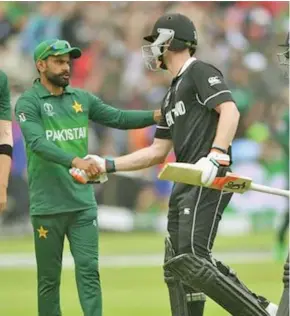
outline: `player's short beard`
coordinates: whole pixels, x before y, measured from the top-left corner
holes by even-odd
[[[52,83],[55,86],[64,88],[65,87],[68,85],[69,85],[69,78],[67,79],[63,77],[65,75],[70,73],[68,72],[67,72],[59,74],[55,74],[48,71],[45,74],[48,81]]]

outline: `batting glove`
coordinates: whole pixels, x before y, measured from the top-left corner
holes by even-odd
[[[228,166],[230,163],[230,159],[229,155],[225,154],[222,154],[215,151],[213,151],[209,153],[207,157],[203,157],[194,165],[202,172],[201,175],[201,181],[204,186],[210,186],[214,181],[216,177],[218,172],[218,168],[221,166]]]
[[[84,170],[81,170],[77,168],[71,168],[69,171],[72,177],[78,182],[83,184],[92,183],[105,183],[108,179],[106,172],[106,160],[96,155],[88,155],[84,157],[84,159],[88,159],[90,158],[96,161],[96,162],[98,166],[103,172],[103,173],[94,177],[89,177]]]

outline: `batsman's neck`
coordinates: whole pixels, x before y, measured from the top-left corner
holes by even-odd
[[[176,77],[186,62],[191,57],[189,53],[188,49],[185,50],[180,52],[172,52],[168,51],[167,53],[166,60],[166,65],[173,77]]]
[[[50,95],[59,95],[63,94],[63,92],[64,88],[62,87],[56,86],[54,85],[43,76],[41,76],[40,81],[43,86],[52,94]]]

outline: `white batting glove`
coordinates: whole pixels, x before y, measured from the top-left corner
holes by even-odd
[[[97,162],[98,166],[102,171],[103,173],[94,177],[89,177],[84,170],[81,170],[77,168],[73,168],[69,169],[69,172],[74,179],[78,182],[83,184],[92,183],[103,183],[107,181],[108,179],[106,172],[105,161],[105,159],[100,157],[101,156],[93,155],[88,155],[83,158],[85,159],[89,159],[89,158],[93,159]]]
[[[221,165],[226,166],[230,164],[230,159],[229,155],[220,153],[214,151],[210,152],[207,157],[202,157],[195,165],[197,168],[201,170],[202,174],[201,175],[201,181],[204,186],[210,186],[213,182],[215,179],[217,175],[218,169]]]

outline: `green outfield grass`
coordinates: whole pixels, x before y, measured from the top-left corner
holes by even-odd
[[[118,254],[139,254],[158,253],[163,252],[164,235],[153,233],[102,233],[100,237],[100,250],[103,255]],[[261,233],[254,233],[244,236],[231,236],[227,237],[223,236],[218,236],[216,242],[214,250],[217,251],[238,251],[245,250],[250,251],[261,250],[270,251],[273,247],[275,239],[274,232],[265,232]],[[31,235],[23,238],[14,238],[0,239],[0,253],[27,252],[33,252],[33,243]],[[68,246],[66,242],[65,251],[68,251]]]
[[[104,316],[166,316],[170,315],[167,295],[167,291],[163,283],[161,268],[148,267],[146,268],[104,268],[101,270],[104,302]],[[0,278],[1,282],[0,291],[1,302],[0,307],[0,315],[7,316],[17,316],[21,315],[36,316],[36,291],[35,270],[19,268],[18,270],[0,269]],[[240,276],[252,290],[256,291],[266,296],[275,302],[278,302],[282,287],[280,282],[282,270],[282,266],[274,263],[261,264],[233,265]],[[63,316],[78,316],[82,315],[79,305],[75,284],[73,270],[64,270],[62,280],[61,297],[63,312]],[[205,316],[225,316],[229,314],[209,300],[207,304]]]
[[[102,267],[101,272],[104,301],[104,316],[170,316],[166,286],[163,283],[161,267],[106,268]],[[19,265],[19,269],[0,268],[0,295],[1,299],[0,310],[0,315],[7,316],[37,316],[36,307],[36,274],[35,269]],[[100,238],[101,254],[106,255],[144,254],[161,253],[163,249],[163,235],[146,233],[116,234],[102,233]],[[268,262],[260,264],[247,264],[231,265],[250,288],[266,296],[275,302],[278,302],[282,287],[281,277],[282,273],[282,264]],[[245,237],[218,237],[215,251],[264,250],[271,250],[274,242],[274,233],[253,234]],[[64,268],[62,278],[61,299],[64,316],[81,316],[82,313],[79,306],[75,283],[73,270]],[[31,237],[0,240],[0,253],[33,252],[33,242]],[[229,315],[209,299],[206,309],[205,316],[224,316]]]

